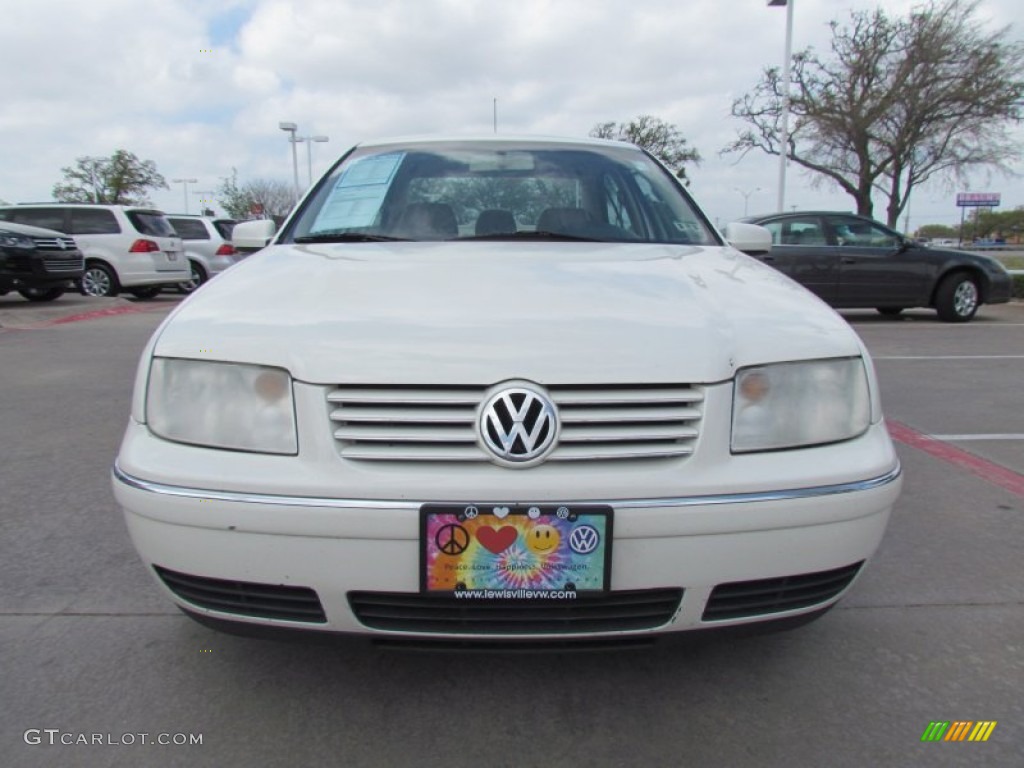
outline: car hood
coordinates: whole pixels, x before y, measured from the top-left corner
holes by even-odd
[[[814,296],[776,271],[730,248],[641,244],[472,242],[272,245],[195,292],[165,323],[154,344],[155,355],[255,363],[286,367],[296,379],[314,383],[417,383],[489,385],[511,379],[528,379],[541,384],[669,382],[707,383],[729,379],[738,367],[766,362],[861,354],[861,346],[848,324]]]
[[[5,221],[0,221],[0,231],[5,231],[14,234],[38,238],[69,238],[69,236],[60,231],[28,225]]]

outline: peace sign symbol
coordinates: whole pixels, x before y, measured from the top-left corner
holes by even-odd
[[[438,549],[444,554],[454,556],[463,553],[469,545],[470,541],[470,537],[468,531],[460,525],[456,524],[447,524],[439,529],[435,536],[435,543]]]

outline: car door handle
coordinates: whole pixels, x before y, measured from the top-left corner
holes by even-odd
[[[775,259],[775,257],[771,255],[765,255],[761,257],[764,262],[773,262]]]
[[[857,263],[856,258],[851,256],[846,256],[841,258],[841,263],[846,264],[853,264]]]

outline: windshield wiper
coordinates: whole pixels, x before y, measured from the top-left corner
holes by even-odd
[[[561,232],[545,231],[521,231],[513,233],[497,233],[456,238],[458,240],[474,240],[497,241],[523,239],[532,240],[561,240],[572,241],[603,242],[603,239]]]
[[[346,242],[379,242],[402,241],[407,238],[403,238],[359,232],[324,232],[324,233],[302,236],[294,238],[294,242],[299,243],[323,243]]]

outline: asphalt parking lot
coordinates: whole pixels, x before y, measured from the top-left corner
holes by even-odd
[[[238,638],[211,632],[183,617],[158,594],[131,546],[110,492],[109,470],[126,421],[134,367],[147,337],[179,298],[168,294],[149,302],[67,296],[46,307],[0,296],[0,507],[0,753],[10,766],[674,766],[1024,766],[1024,351],[1024,302],[984,308],[966,326],[939,323],[932,312],[914,310],[895,320],[867,312],[844,312],[875,356],[886,414],[906,473],[904,491],[876,558],[841,605],[815,624],[784,634],[662,647],[642,652],[528,655],[422,654],[379,651],[362,645],[311,646]],[[931,721],[996,721],[985,743],[921,741]]]

